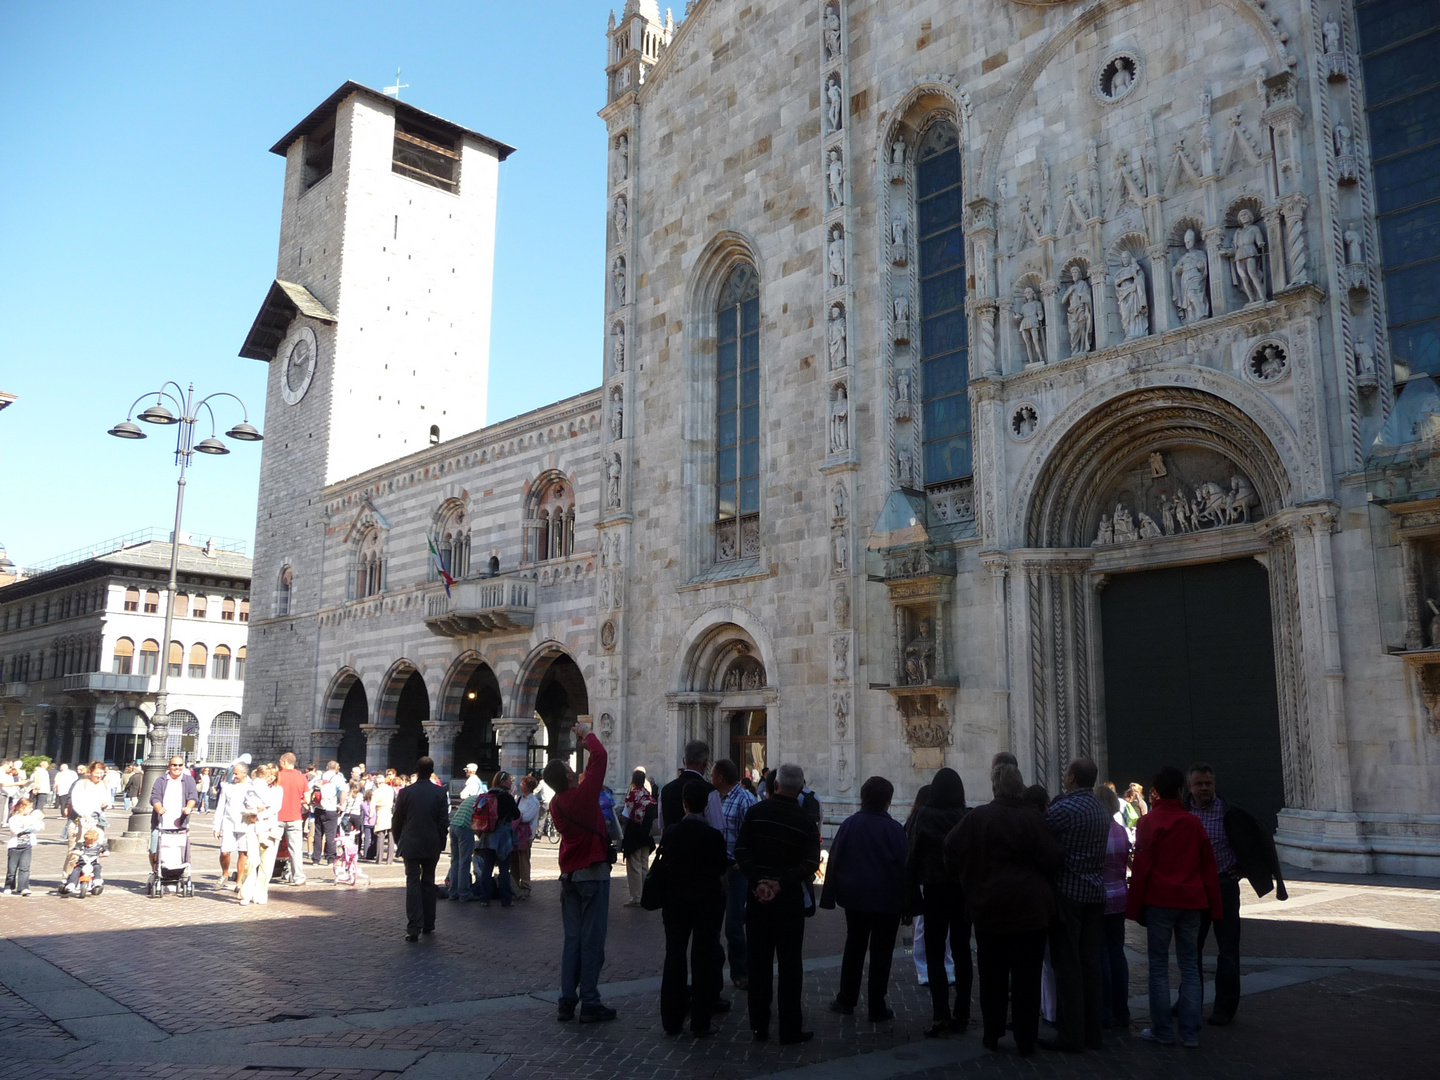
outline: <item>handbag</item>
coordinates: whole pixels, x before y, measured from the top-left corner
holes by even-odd
[[[668,883],[668,869],[664,857],[663,847],[657,853],[644,878],[640,902],[643,909],[649,911],[656,911],[664,907],[667,901]]]

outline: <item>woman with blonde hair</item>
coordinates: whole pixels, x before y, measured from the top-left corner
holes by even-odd
[[[278,818],[285,792],[278,784],[279,768],[271,762],[258,766],[244,800],[242,818],[244,822],[249,856],[246,872],[239,882],[239,902],[242,907],[252,903],[267,904],[268,890],[283,829]]]

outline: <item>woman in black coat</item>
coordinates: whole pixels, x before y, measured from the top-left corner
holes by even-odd
[[[906,873],[912,905],[925,918],[925,946],[932,1003],[932,1025],[924,1034],[938,1038],[954,1030],[962,1030],[968,1025],[973,977],[970,944],[971,927],[966,916],[964,897],[960,884],[945,868],[944,840],[967,812],[963,782],[954,769],[942,768],[933,779],[927,804],[916,812],[910,821]],[[952,1014],[944,953],[948,934],[954,964],[956,999]]]

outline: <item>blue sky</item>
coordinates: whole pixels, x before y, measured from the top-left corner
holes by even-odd
[[[0,62],[11,101],[0,120],[0,389],[20,395],[0,416],[0,542],[21,566],[145,526],[170,527],[176,471],[168,429],[150,427],[146,442],[124,442],[106,435],[140,393],[169,379],[243,397],[257,425],[263,408],[265,365],[236,356],[275,270],[283,160],[267,148],[347,78],[382,88],[402,68],[406,101],[518,147],[501,169],[488,416],[473,418],[475,428],[597,385],[601,378],[605,133],[596,113],[604,104],[605,28],[611,3],[598,0],[394,3],[15,3],[0,4]],[[196,534],[253,538],[259,447],[234,443],[229,457],[196,457],[187,483],[185,528]],[[224,427],[240,417],[222,410]]]

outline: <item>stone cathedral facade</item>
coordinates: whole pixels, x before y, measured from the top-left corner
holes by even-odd
[[[1416,873],[1440,871],[1440,584],[1440,484],[1419,476],[1440,425],[1398,424],[1440,363],[1416,280],[1427,280],[1397,170],[1440,136],[1440,118],[1404,97],[1429,77],[1403,50],[1440,34],[1434,13],[1375,0],[817,1],[781,4],[697,0],[678,25],[650,0],[630,0],[608,29],[606,124],[608,145],[603,384],[593,393],[398,458],[360,451],[311,479],[262,492],[246,721],[255,738],[409,756],[423,744],[452,762],[487,754],[517,764],[569,749],[569,724],[587,714],[625,763],[672,769],[685,739],[700,736],[747,767],[797,760],[837,818],[877,772],[908,797],[940,765],[953,765],[981,799],[991,754],[1013,750],[1025,774],[1055,789],[1068,759],[1085,753],[1120,785],[1167,763],[1212,762],[1228,795],[1276,823],[1283,857],[1308,866]],[[303,274],[288,278],[283,244],[270,360],[313,328],[319,379],[350,362],[325,336],[360,313]],[[423,115],[358,91],[338,108],[369,110],[420,130]],[[268,497],[307,522],[266,538]],[[269,579],[283,584],[289,614],[259,618]],[[433,130],[470,155],[492,145],[457,127]],[[447,595],[426,562],[432,543],[459,580]],[[285,151],[293,174],[311,136],[300,129]],[[410,273],[445,274],[444,227],[433,260]],[[305,647],[264,656],[286,634],[307,636]],[[291,459],[269,435],[266,470]],[[328,424],[347,424],[345,400],[331,399]],[[284,375],[272,364],[272,418]]]

